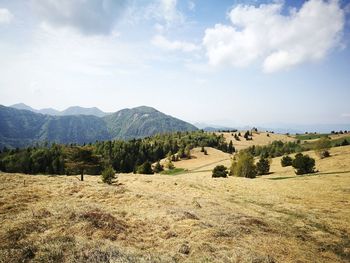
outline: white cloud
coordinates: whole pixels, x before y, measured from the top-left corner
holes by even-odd
[[[311,0],[304,3],[300,10],[291,9],[288,15],[282,15],[283,4],[279,2],[271,4],[264,4],[257,7],[250,5],[239,5],[235,7],[230,11],[229,16],[232,25],[226,25],[218,24],[213,27],[206,30],[203,41],[210,64],[215,66],[224,65],[231,65],[239,67],[246,66],[254,62],[262,60],[263,70],[269,73],[290,68],[304,62],[320,60],[326,56],[330,50],[341,45],[341,37],[345,22],[345,11],[341,9],[337,0],[324,1],[322,0]]]
[[[344,113],[340,116],[346,118],[350,118],[350,113]]]
[[[195,3],[193,1],[189,1],[188,4],[188,8],[190,11],[194,11],[195,9]]]
[[[13,15],[8,9],[4,8],[0,8],[0,25],[3,24],[7,24],[11,23],[11,20],[12,22],[14,16]]]
[[[199,47],[192,43],[183,41],[171,41],[161,35],[157,35],[151,40],[152,44],[162,49],[172,51],[176,51],[191,52],[199,49]]]
[[[177,0],[155,0],[148,4],[144,7],[140,7],[139,5],[135,4],[129,8],[129,14],[128,18],[132,21],[138,21],[141,19],[149,20],[153,19],[157,21],[162,24],[165,29],[176,26],[185,24],[185,16],[177,7]]]
[[[116,20],[122,15],[126,5],[127,0],[121,0],[117,1],[113,0],[91,0],[87,1],[75,0],[63,0],[59,1],[53,0],[32,0],[35,11],[39,14],[44,21],[53,25],[63,27],[72,27],[85,34],[109,34],[113,29]]]
[[[123,43],[118,37],[117,32],[110,35],[101,35],[87,36],[82,34],[78,34],[73,30],[69,28],[56,28],[43,22],[33,33],[31,45],[26,48],[3,60],[2,68],[12,68],[14,76],[16,72],[32,72],[34,76],[39,76],[52,74],[65,73],[64,77],[67,78],[74,75],[95,76],[111,76],[130,71],[135,72],[145,67],[145,56],[141,50],[136,46],[130,43]]]
[[[159,10],[164,19],[168,24],[176,22],[183,22],[184,18],[182,13],[177,9],[177,0],[160,0],[159,5]]]

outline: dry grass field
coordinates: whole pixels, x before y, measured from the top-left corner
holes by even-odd
[[[36,176],[0,173],[0,262],[188,262],[350,262],[350,146],[331,148],[332,157],[322,160],[316,159],[318,174],[306,176],[295,176],[292,167],[281,168],[279,158],[273,159],[271,166],[272,174],[253,179],[231,177],[213,179],[209,170],[218,163],[229,165],[229,156],[210,147],[206,156],[197,149],[191,153],[195,158],[174,163],[178,166],[189,170],[181,175],[143,175],[121,174],[116,184],[110,186],[101,183],[100,177],[87,176],[83,183],[74,176]]]
[[[241,134],[240,141],[235,140],[234,135],[236,133],[229,133],[225,132],[215,133],[219,135],[223,134],[228,143],[231,139],[233,143],[233,144],[237,150],[239,150],[255,145],[265,145],[277,140],[280,140],[284,142],[292,141],[296,141],[296,139],[292,136],[290,136],[282,134],[278,134],[263,132],[253,132],[253,137],[252,135],[253,140],[249,140],[247,141],[243,136],[246,131],[240,131]],[[240,132],[236,132],[237,134]]]

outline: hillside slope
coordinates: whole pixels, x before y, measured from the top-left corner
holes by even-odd
[[[34,144],[38,142],[77,143],[81,144],[84,143],[94,142],[97,140],[105,140],[110,139],[110,137],[106,127],[106,123],[100,118],[93,116],[62,116],[62,117],[39,114],[26,110],[19,110],[9,107],[0,106],[0,148],[5,147],[22,147]]]
[[[252,140],[246,140],[243,136],[246,131],[238,131],[233,133],[229,132],[218,132],[215,134],[219,135],[223,135],[225,139],[228,143],[232,140],[234,147],[238,150],[244,149],[254,145],[257,146],[266,145],[275,141],[292,142],[297,140],[293,137],[288,135],[263,132],[253,132],[251,136]],[[234,135],[234,134],[238,134],[239,133],[242,135],[238,138],[240,139],[239,141],[235,140]]]
[[[102,184],[98,176],[86,176],[85,182],[79,182],[75,176],[34,176],[0,173],[0,242],[0,262],[46,262],[58,257],[60,262],[99,262],[103,261],[118,262],[297,262],[349,262],[350,220],[349,206],[350,194],[350,162],[343,162],[350,159],[350,146],[331,148],[331,157],[317,161],[319,173],[311,176],[296,176],[290,167],[280,167],[279,158],[274,158],[272,164],[272,174],[252,179],[234,177],[213,179],[208,171],[181,174],[176,176],[120,174],[117,184],[111,185]]]
[[[19,110],[11,107],[7,107],[0,105],[0,149],[4,147],[22,147],[34,144],[38,142],[75,143],[80,144],[94,142],[97,140],[124,139],[140,138],[145,137],[159,133],[179,131],[187,131],[196,130],[196,128],[190,124],[162,113],[152,108],[144,106],[132,109],[126,109],[102,118],[90,115],[78,115],[56,116],[46,115],[26,110]],[[72,108],[70,113],[77,113],[80,109]]]

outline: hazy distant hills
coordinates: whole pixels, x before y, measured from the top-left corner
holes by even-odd
[[[108,115],[109,113],[104,112],[97,108],[96,107],[88,108],[77,106],[73,106],[66,109],[62,111],[59,111],[55,109],[51,108],[46,108],[38,110],[31,107],[23,103],[19,103],[17,104],[11,105],[10,107],[23,110],[28,110],[33,112],[38,113],[56,116],[78,115],[91,115],[99,117],[102,117]]]
[[[7,147],[22,147],[45,141],[61,143],[85,143],[94,142],[98,140],[123,139],[140,138],[160,133],[179,131],[189,131],[198,129],[195,126],[183,121],[160,112],[153,108],[144,106],[131,109],[124,109],[114,113],[100,117],[94,116],[98,111],[91,108],[71,107],[60,113],[63,115],[56,116],[40,113],[26,105],[17,103],[16,107],[8,107],[0,105],[0,148]],[[84,114],[82,114],[80,109],[84,109]],[[22,107],[22,109],[17,109],[17,107]],[[50,109],[45,109],[46,112]]]

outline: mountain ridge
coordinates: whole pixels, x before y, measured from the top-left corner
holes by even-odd
[[[35,113],[39,113],[48,115],[57,116],[79,115],[91,115],[99,117],[102,117],[107,115],[111,113],[104,112],[98,108],[96,107],[87,107],[75,106],[71,106],[61,111],[51,108],[36,109],[23,103],[18,103],[16,104],[10,105],[9,107],[18,109],[23,110],[27,110],[31,111]]]
[[[0,149],[4,147],[23,147],[33,145],[40,142],[71,143],[83,144],[84,143],[91,143],[96,141],[120,139],[125,140],[136,138],[141,138],[160,133],[180,131],[188,131],[197,130],[197,128],[191,124],[163,113],[151,107],[144,106],[128,109],[123,109],[114,113],[102,117],[98,117],[93,115],[73,115],[55,116],[38,113],[25,109],[17,109],[0,105]]]

